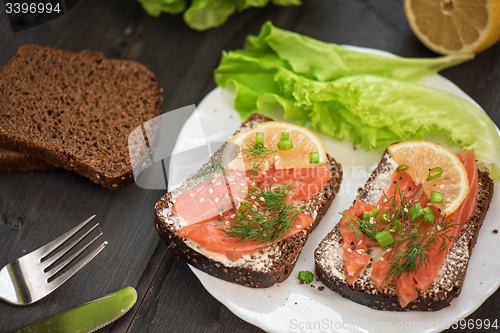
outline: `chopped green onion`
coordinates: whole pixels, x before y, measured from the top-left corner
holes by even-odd
[[[241,204],[238,209],[238,215],[244,218],[249,212],[252,207],[250,203],[246,202],[245,202]]]
[[[431,181],[436,179],[440,177],[441,177],[442,173],[443,173],[443,169],[440,167],[436,167],[429,170],[429,173],[427,178]]]
[[[299,280],[300,280],[306,283],[310,283],[313,281],[314,275],[312,272],[308,271],[300,271],[298,275]]]
[[[389,230],[393,230],[396,231],[402,228],[402,226],[401,222],[397,219],[396,219],[394,220],[393,220],[389,228],[391,229]]]
[[[385,247],[394,243],[395,241],[394,237],[391,234],[388,230],[384,230],[375,234],[375,238],[381,247]]]
[[[389,214],[390,216],[390,211],[388,210],[384,210],[380,216],[378,221],[379,221],[380,224],[384,225],[388,222]]]
[[[424,213],[424,215],[423,219],[426,224],[432,225],[434,222],[435,221],[435,217],[433,211],[431,207],[427,206],[427,207],[423,209]]]
[[[281,132],[281,141],[288,140],[289,140],[289,133],[287,132]]]
[[[366,211],[364,211],[363,210],[361,219],[366,221],[370,220],[371,217],[375,217],[379,212],[379,209],[375,207],[370,212]]]
[[[264,133],[257,132],[256,135],[256,143],[259,143],[263,145],[264,143]]]
[[[310,152],[310,163],[313,164],[319,163],[319,153],[317,152]]]
[[[409,213],[410,219],[412,223],[415,223],[421,220],[424,216],[424,212],[420,203],[417,203],[409,209]]]
[[[399,165],[396,170],[396,172],[404,171],[409,169],[409,166],[404,164],[400,165]]]
[[[293,143],[289,140],[283,140],[279,142],[278,145],[277,144],[279,150],[288,150],[294,148]]]
[[[444,195],[439,192],[433,191],[430,194],[430,201],[431,203],[435,203],[442,204],[443,203]]]

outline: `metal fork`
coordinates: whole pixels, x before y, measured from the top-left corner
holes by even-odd
[[[58,238],[36,250],[4,266],[0,271],[0,299],[5,301],[14,305],[26,305],[34,303],[49,294],[65,282],[89,262],[108,244],[106,240],[97,248],[88,254],[76,264],[59,276],[53,279],[54,276],[67,266],[81,254],[102,235],[102,232],[80,249],[55,267],[51,267],[60,259],[78,244],[96,228],[99,224],[94,225],[91,229],[70,244],[63,248],[59,249],[60,247],[89,223],[96,216],[94,215]],[[55,255],[47,259],[45,259],[57,250],[59,250]]]

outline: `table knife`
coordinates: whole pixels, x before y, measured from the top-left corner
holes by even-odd
[[[115,321],[131,309],[137,300],[137,294],[135,289],[130,286],[100,298],[78,306],[28,325],[13,331],[10,333],[20,333],[35,332],[40,333],[69,332],[93,332]]]

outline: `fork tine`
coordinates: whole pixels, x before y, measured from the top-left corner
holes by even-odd
[[[42,258],[40,259],[42,260],[48,256],[56,250],[60,246],[80,230],[88,224],[91,220],[95,218],[95,214],[84,221],[80,224],[54,240],[49,243],[30,253],[30,255],[34,254]]]
[[[101,245],[86,256],[82,259],[70,269],[55,279],[49,282],[48,285],[50,289],[49,293],[56,289],[70,278],[76,273],[93,259],[108,243],[106,240]]]
[[[92,245],[102,234],[102,232],[75,253],[73,254],[55,267],[46,272],[48,274],[49,278],[53,276],[58,273],[58,272],[64,268],[74,260],[82,253]],[[82,238],[80,238],[72,244],[70,245],[73,246],[77,244]],[[67,249],[68,252],[71,249]],[[53,259],[52,257],[51,260]]]
[[[86,237],[100,224],[98,223],[95,225],[83,235],[69,245],[62,249],[56,254],[52,257],[43,262],[43,264],[46,270],[49,267],[54,263],[61,258],[72,249]]]

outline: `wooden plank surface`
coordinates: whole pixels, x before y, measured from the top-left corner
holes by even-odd
[[[21,308],[0,302],[0,332],[4,332],[72,307],[128,285],[134,286],[139,292],[138,303],[131,312],[101,332],[260,332],[258,328],[239,319],[207,292],[184,263],[174,258],[159,241],[153,227],[153,207],[163,192],[140,189],[134,185],[118,191],[107,190],[75,174],[61,170],[46,172],[0,174],[0,267],[48,242],[94,213],[109,245],[84,270],[51,295],[36,304]],[[271,6],[250,9],[234,15],[221,27],[204,32],[195,31],[185,26],[181,15],[164,14],[157,18],[146,15],[136,0],[82,0],[70,13],[50,23],[25,31],[13,34],[8,24],[6,15],[0,2],[0,64],[5,64],[21,45],[35,43],[77,51],[84,49],[99,50],[109,57],[135,60],[143,63],[155,73],[164,91],[164,112],[198,102],[214,87],[213,71],[220,60],[221,52],[242,47],[245,36],[258,33],[261,25],[268,19],[280,27],[299,32],[324,41],[381,49],[406,57],[436,57],[414,37],[407,24],[400,0],[304,0],[304,6],[286,8]],[[500,43],[470,61],[442,72],[481,105],[496,123],[500,125]],[[497,319],[500,311],[500,291],[496,291],[469,319]],[[23,225],[18,229],[9,228],[6,220],[11,217],[17,217]],[[467,329],[459,332],[475,332]]]

